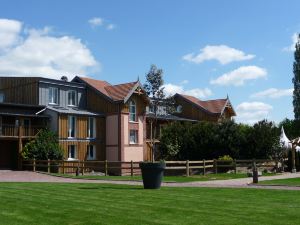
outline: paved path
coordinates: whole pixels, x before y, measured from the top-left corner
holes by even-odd
[[[142,181],[123,181],[101,180],[92,180],[76,179],[59,177],[51,176],[46,174],[27,171],[20,171],[0,170],[0,182],[45,182],[68,183],[96,183],[115,184],[138,185],[142,185]],[[300,187],[271,186],[259,186],[251,184],[253,178],[242,178],[238,179],[224,180],[206,181],[188,182],[184,183],[166,182],[162,184],[162,186],[175,187],[210,187],[233,188],[249,188],[272,189],[299,190],[300,190]],[[300,173],[284,173],[286,174],[273,176],[259,177],[259,181],[268,180],[280,179],[291,178],[295,178],[300,177]]]

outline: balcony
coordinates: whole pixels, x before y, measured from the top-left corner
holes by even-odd
[[[32,126],[28,127],[18,126],[10,124],[2,124],[2,126],[0,126],[0,136],[1,138],[5,137],[10,138],[31,138],[35,137],[38,133],[43,127],[41,126]]]

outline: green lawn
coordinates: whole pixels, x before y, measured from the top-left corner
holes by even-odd
[[[273,180],[263,181],[259,182],[259,184],[270,185],[277,185],[294,186],[300,186],[300,178],[289,178],[287,179],[283,179]]]
[[[165,224],[226,225],[283,225],[292,225],[299,224],[300,218],[300,192],[296,191],[276,190],[198,188],[163,188],[159,190],[145,190],[140,187],[119,185],[97,184],[67,184],[45,183],[0,183],[0,224],[9,225],[13,224],[32,225],[44,225],[85,224],[89,225],[96,224],[138,225],[157,224]]]
[[[202,175],[197,175],[188,177],[184,176],[164,176],[163,181],[168,182],[185,182],[200,181],[219,180],[234,179],[241,178],[245,178],[248,176],[245,174],[233,174],[221,173],[219,174],[208,174],[204,176]],[[128,176],[102,176],[90,175],[78,176],[67,174],[51,174],[51,175],[71,178],[82,179],[91,179],[112,180],[117,180],[140,181],[142,180],[141,176],[132,176],[134,177]]]

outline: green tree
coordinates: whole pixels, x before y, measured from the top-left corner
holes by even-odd
[[[167,98],[166,98],[163,85],[164,85],[163,75],[163,71],[162,69],[158,69],[155,65],[151,65],[149,72],[146,75],[146,82],[143,87],[147,94],[151,99],[151,103],[150,103],[153,110],[152,116],[147,118],[150,122],[150,144],[152,152],[152,159],[155,160],[155,140],[157,136],[157,127],[158,109],[159,107],[163,107],[167,109],[165,110],[170,113],[173,108],[173,101],[171,97]]]
[[[298,120],[300,119],[300,40],[299,35],[298,40],[295,46],[294,58],[295,60],[293,66],[293,70],[294,76],[292,81],[293,81],[294,86],[293,97],[294,115],[295,119]]]
[[[23,158],[26,159],[48,160],[46,159],[54,160],[59,160],[63,159],[63,151],[59,144],[57,135],[53,132],[47,129],[43,129],[38,133],[37,137],[26,144],[23,149],[22,154]]]

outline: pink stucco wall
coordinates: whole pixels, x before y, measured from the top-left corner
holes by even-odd
[[[124,150],[124,160],[127,161],[143,161],[143,147],[138,147],[135,146],[131,147],[125,147]]]
[[[124,141],[124,145],[128,145],[129,143],[129,115],[122,115],[124,119],[124,130],[123,135]]]

